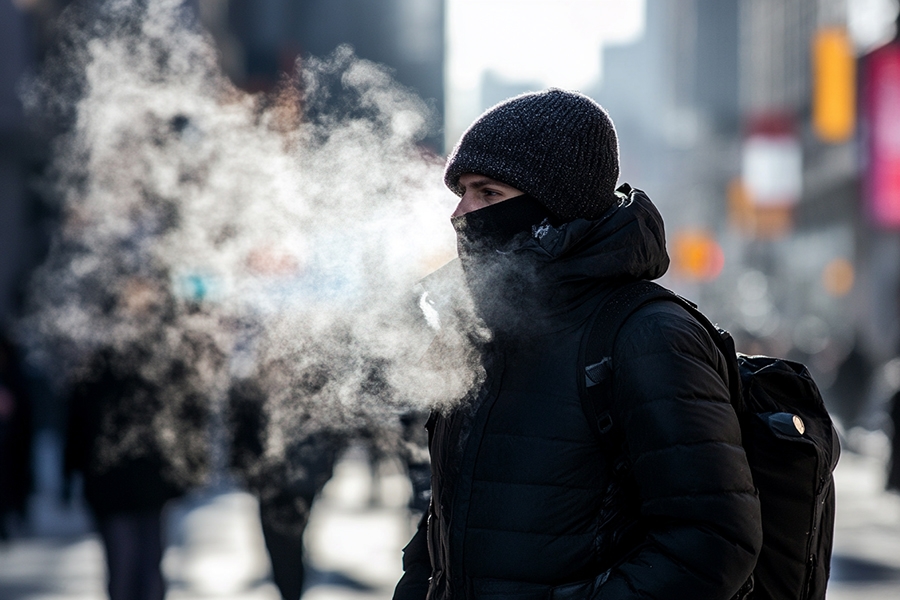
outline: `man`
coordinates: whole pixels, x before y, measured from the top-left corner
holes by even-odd
[[[759,506],[729,396],[726,362],[703,326],[675,303],[654,302],[638,310],[621,328],[613,350],[613,421],[625,440],[619,457],[604,448],[588,421],[578,389],[578,360],[588,321],[610,292],[626,281],[660,278],[668,267],[662,219],[645,193],[625,185],[618,188],[618,141],[606,111],[582,94],[553,89],[512,98],[488,110],[466,131],[446,163],[445,182],[461,199],[452,219],[457,232],[461,267],[478,316],[492,333],[479,354],[484,375],[456,409],[434,413],[429,423],[433,490],[429,512],[404,552],[404,574],[395,591],[395,599],[501,598],[536,599],[598,598],[723,599],[743,596],[761,544]]]

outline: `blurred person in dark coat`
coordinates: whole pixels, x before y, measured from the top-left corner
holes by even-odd
[[[155,440],[153,425],[163,402],[155,385],[138,375],[134,362],[146,358],[138,348],[124,353],[106,349],[96,355],[87,372],[73,387],[70,398],[65,453],[65,473],[68,481],[76,471],[82,473],[84,495],[95,519],[106,553],[109,596],[111,600],[161,600],[165,595],[165,584],[160,565],[163,554],[163,509],[168,501],[183,494],[185,490],[167,471],[166,458]]]
[[[273,581],[284,600],[299,600],[303,591],[306,572],[304,564],[304,534],[314,499],[331,477],[341,441],[334,433],[324,430],[302,433],[302,424],[286,434],[294,436],[284,441],[284,448],[273,452],[269,442],[271,420],[268,403],[271,386],[280,386],[291,368],[275,361],[257,376],[236,380],[229,391],[226,422],[230,440],[230,468],[242,485],[258,499],[262,531],[272,570]]]
[[[165,582],[162,572],[164,508],[169,501],[207,482],[209,467],[210,380],[214,380],[225,357],[209,334],[194,321],[195,329],[176,319],[172,300],[161,283],[136,277],[126,280],[116,309],[122,317],[140,325],[127,340],[105,345],[88,358],[84,370],[75,378],[70,391],[64,464],[66,482],[71,482],[75,473],[82,474],[84,496],[94,516],[105,550],[110,600],[161,600],[165,595]],[[204,316],[197,306],[194,316],[200,319]]]
[[[25,379],[15,346],[7,336],[0,334],[0,541],[9,538],[9,516],[16,515],[24,519],[26,514],[27,500],[33,486],[31,450],[33,432],[32,411]]]
[[[886,483],[886,489],[890,491],[900,492],[900,389],[891,397],[891,406],[889,415],[892,425],[891,450]]]

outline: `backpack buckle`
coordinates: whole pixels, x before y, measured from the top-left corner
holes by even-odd
[[[585,367],[585,387],[590,388],[599,384],[609,376],[611,371],[610,358],[606,357],[600,362],[589,365]]]

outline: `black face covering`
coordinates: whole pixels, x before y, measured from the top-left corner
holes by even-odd
[[[501,250],[519,234],[526,233],[530,235],[533,227],[548,219],[555,224],[556,217],[538,201],[527,194],[522,195],[450,219],[457,234],[458,249],[460,256]]]
[[[516,330],[529,318],[531,304],[537,300],[529,290],[533,290],[533,266],[526,256],[519,253],[503,252],[517,236],[531,235],[532,227],[540,224],[546,219],[555,224],[556,218],[537,200],[527,195],[522,195],[451,219],[457,234],[458,251],[468,285],[478,312],[485,321],[495,332]]]

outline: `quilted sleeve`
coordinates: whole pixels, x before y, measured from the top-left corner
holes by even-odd
[[[706,330],[679,305],[659,302],[640,309],[622,327],[614,349],[615,403],[612,416],[622,429],[640,500],[640,516],[647,534],[637,551],[604,575],[595,597],[603,599],[633,598],[672,599],[695,598],[729,600],[749,577],[761,546],[762,535],[759,504],[743,448],[739,424],[729,401],[726,362]]]
[[[427,518],[429,513],[427,511],[421,518],[415,535],[403,550],[403,567],[404,573],[394,591],[393,600],[424,600],[427,594],[431,572],[431,567],[427,541]]]

